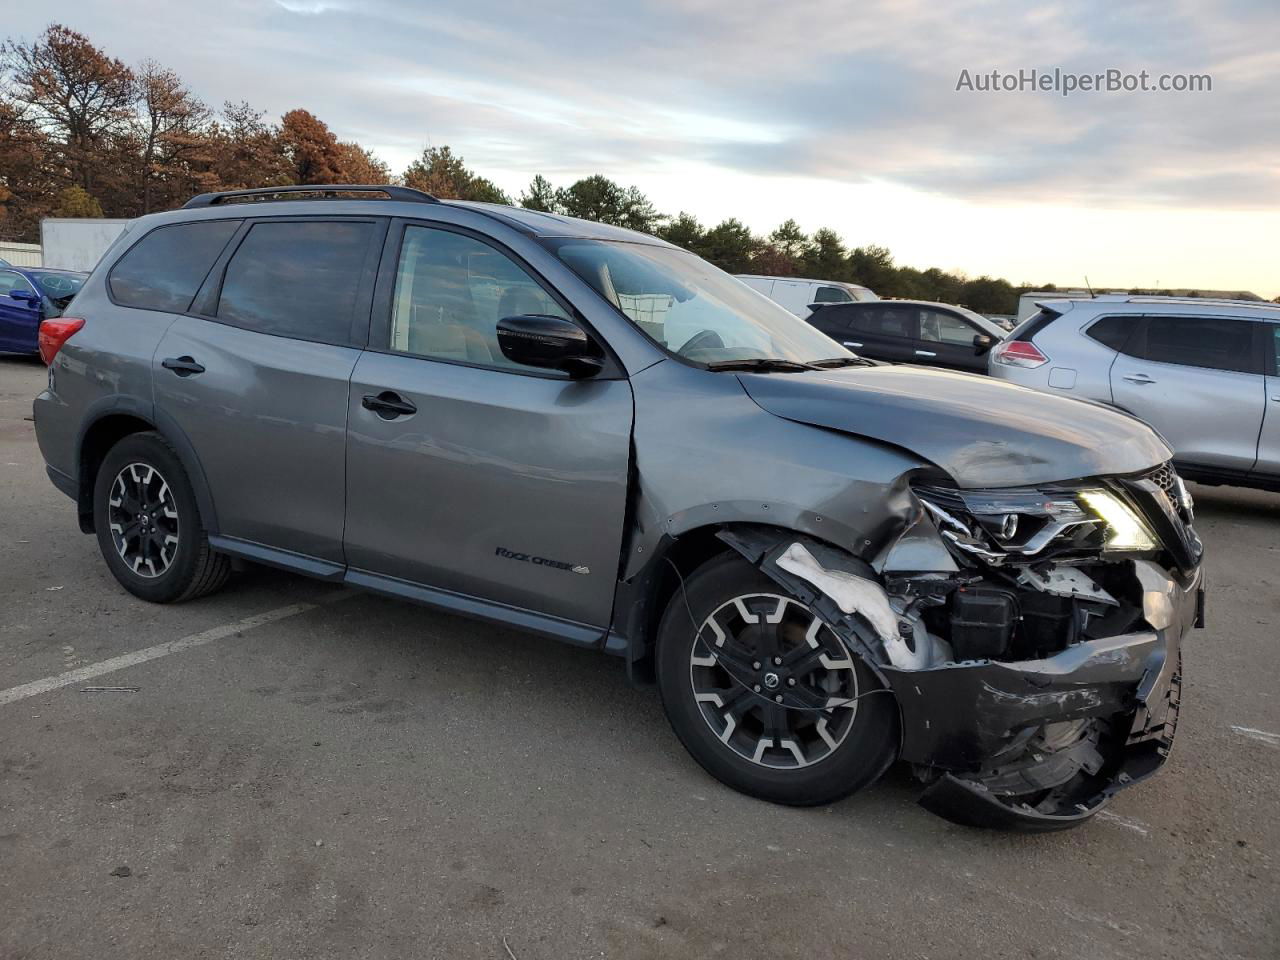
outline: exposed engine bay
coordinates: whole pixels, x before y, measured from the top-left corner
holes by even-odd
[[[1052,829],[1070,825],[1095,812],[1119,789],[1156,772],[1168,754],[1176,724],[1180,686],[1180,637],[1190,625],[1203,626],[1202,547],[1192,527],[1192,501],[1185,487],[1168,464],[1143,476],[993,490],[962,489],[935,478],[922,478],[912,486],[916,514],[874,556],[862,561],[818,541],[766,529],[725,531],[721,537],[790,591],[812,605],[897,697],[902,719],[901,755],[928,786],[920,802],[943,817],[970,825]]]

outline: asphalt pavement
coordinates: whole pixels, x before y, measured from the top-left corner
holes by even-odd
[[[263,568],[249,568],[219,594],[183,606],[151,606],[129,596],[111,579],[93,539],[78,532],[72,503],[47,481],[29,417],[45,371],[39,363],[0,357],[0,959],[24,958],[636,958],[735,957],[874,958],[1274,958],[1280,955],[1280,647],[1280,494],[1197,486],[1198,528],[1209,549],[1209,625],[1186,643],[1183,710],[1173,757],[1164,774],[1121,795],[1107,811],[1079,829],[1051,835],[1002,834],[956,827],[919,809],[909,772],[897,768],[871,790],[825,809],[788,809],[749,799],[716,783],[686,755],[667,725],[654,690],[630,687],[620,660]]]

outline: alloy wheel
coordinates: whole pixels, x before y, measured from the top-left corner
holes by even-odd
[[[839,638],[801,602],[775,594],[757,593],[736,597],[721,605],[706,618],[691,649],[689,665],[692,691],[700,712],[715,737],[744,759],[770,769],[798,769],[820,762],[836,750],[852,730],[857,712],[858,682],[854,662]]]
[[[134,462],[121,469],[112,484],[108,500],[109,528],[117,551],[124,562],[135,575],[148,579],[160,577],[169,569],[176,555],[179,543],[179,516],[170,486],[158,470],[146,463]]]

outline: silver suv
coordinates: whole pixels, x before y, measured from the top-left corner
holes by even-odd
[[[155,603],[192,599],[222,585],[239,557],[617,654],[635,678],[655,678],[674,732],[710,774],[751,795],[788,804],[826,803],[871,783],[899,758],[928,784],[921,802],[957,822],[1047,829],[1075,824],[1162,765],[1173,736],[1180,691],[1179,644],[1202,610],[1201,549],[1167,446],[1149,428],[1118,412],[967,375],[865,361],[698,257],[648,236],[546,213],[437,199],[401,187],[312,187],[200,195],[180,210],[139,219],[106,255],[67,313],[40,330],[50,383],[35,402],[36,430],[51,480],[75,501],[80,522],[125,590]]]
[[[1060,394],[1103,402],[1137,416],[1159,431],[1175,451],[1175,462],[1182,477],[1208,483],[1226,483],[1280,490],[1280,306],[1255,302],[1109,295],[1086,299],[1048,300],[1038,304],[1040,311],[1021,324],[989,354],[989,373],[994,377]]]

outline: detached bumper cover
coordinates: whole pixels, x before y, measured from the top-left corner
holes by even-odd
[[[901,705],[903,720],[903,760],[946,771],[919,800],[927,809],[955,822],[975,826],[1045,830],[1070,826],[1098,812],[1116,792],[1156,773],[1167,759],[1176,729],[1181,687],[1180,639],[1202,616],[1202,577],[1197,570],[1189,586],[1167,581],[1171,620],[1167,627],[1080,643],[1050,658],[1014,663],[974,662],[916,671],[882,668]],[[1039,752],[1025,749],[1030,737],[1047,724],[1081,721],[1086,735],[1066,749]]]

